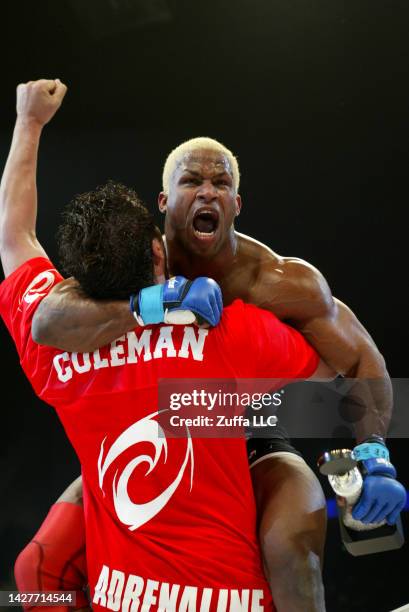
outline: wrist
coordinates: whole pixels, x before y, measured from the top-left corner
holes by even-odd
[[[376,443],[383,444],[385,447],[386,445],[385,438],[377,434],[372,434],[361,441],[360,443]]]
[[[134,294],[130,296],[129,306],[130,310],[138,324],[138,325],[143,326],[152,324],[163,323],[165,314],[163,304],[163,285],[158,284],[142,289],[138,294]]]
[[[40,135],[45,124],[39,122],[35,117],[26,115],[17,115],[15,126],[15,130],[24,130],[25,133],[30,133],[34,135]]]
[[[357,461],[365,461],[371,459],[384,459],[389,461],[389,452],[382,438],[374,436],[366,440],[355,446],[353,450],[354,455]]]
[[[389,451],[386,446],[384,439],[378,435],[374,435],[357,445],[353,450],[354,455],[359,464],[361,471],[364,476],[373,475],[385,476],[393,479],[396,478],[396,470],[390,461]]]

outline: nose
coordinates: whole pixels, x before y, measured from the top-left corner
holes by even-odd
[[[212,181],[208,180],[204,180],[199,187],[197,191],[197,199],[203,202],[207,203],[212,201],[217,198],[218,193],[216,188]]]

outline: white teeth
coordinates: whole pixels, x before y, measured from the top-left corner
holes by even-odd
[[[214,231],[210,232],[203,232],[196,230],[195,229],[195,233],[199,236],[207,237],[213,235],[215,233]]]

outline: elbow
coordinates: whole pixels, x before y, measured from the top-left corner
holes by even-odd
[[[56,319],[55,312],[48,307],[46,296],[41,302],[35,312],[32,320],[31,333],[33,341],[40,345],[53,346],[59,348],[56,343],[56,327],[58,323]]]
[[[321,359],[316,370],[311,378],[311,380],[318,382],[329,382],[333,380],[338,376],[338,372],[337,372],[329,365],[325,361]]]
[[[347,374],[349,378],[385,379],[389,378],[389,376],[385,360],[383,356],[374,343],[370,342],[366,342],[361,346],[354,364]]]
[[[31,333],[33,341],[38,344],[55,348],[61,350],[71,352],[86,352],[91,350],[87,343],[84,343],[83,339],[78,337],[78,333],[73,333],[73,329],[67,329],[63,324],[55,310],[49,311],[45,304],[44,313],[42,307],[43,303],[47,298],[45,299],[38,308],[32,320]]]
[[[33,341],[38,344],[42,345],[46,345],[50,344],[50,335],[48,329],[47,323],[44,319],[39,312],[36,312],[33,318],[32,322],[31,333]]]

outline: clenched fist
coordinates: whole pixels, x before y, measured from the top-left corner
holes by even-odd
[[[35,121],[42,127],[49,122],[59,108],[68,88],[58,79],[52,80],[41,79],[36,81],[29,81],[28,83],[18,85],[17,90],[17,114],[19,119],[23,119]]]

